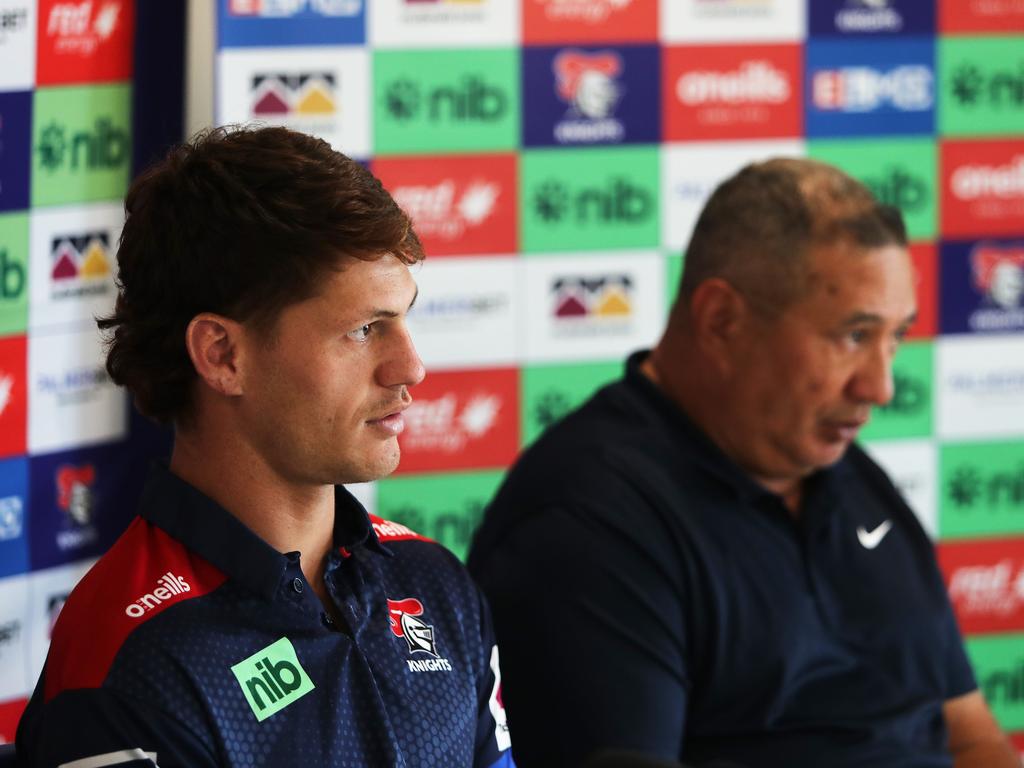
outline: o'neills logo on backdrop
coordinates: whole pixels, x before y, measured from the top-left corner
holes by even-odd
[[[666,123],[667,138],[671,140],[781,137],[801,135],[803,131],[799,82],[801,59],[799,47],[794,45],[765,45],[761,46],[698,46],[668,48],[665,53]]]
[[[158,579],[156,588],[149,593],[143,595],[125,608],[125,614],[132,618],[139,618],[168,600],[175,598],[191,590],[189,583],[182,577],[169,571]]]
[[[1003,234],[1019,235],[1024,217],[1024,142],[992,141],[958,141],[940,143],[941,163],[943,178],[942,211],[942,231],[945,236],[987,236]]]

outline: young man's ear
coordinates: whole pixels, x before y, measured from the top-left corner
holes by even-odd
[[[243,395],[242,347],[241,342],[244,331],[240,323],[213,313],[201,313],[191,320],[186,330],[186,345],[190,358],[201,381],[218,393],[227,396]]]

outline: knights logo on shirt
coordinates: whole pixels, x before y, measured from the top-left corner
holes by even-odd
[[[423,605],[417,598],[408,598],[400,600],[387,599],[389,614],[389,619],[391,630],[394,635],[405,639],[410,653],[423,652],[437,659],[433,626],[426,623],[421,617],[425,611]]]

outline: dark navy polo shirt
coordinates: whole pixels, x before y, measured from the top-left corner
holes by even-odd
[[[697,764],[717,758],[752,768],[948,768],[943,701],[976,689],[931,544],[915,517],[883,472],[855,445],[839,463],[808,478],[801,517],[795,521],[778,498],[747,477],[638,370],[642,354],[631,357],[624,380],[611,384],[546,434],[519,460],[487,510],[468,563],[491,602],[506,675],[505,695],[519,766],[573,764],[595,749],[631,749]]]
[[[45,668],[17,731],[17,755],[25,765],[254,766],[462,766],[480,768],[511,765],[508,732],[501,703],[500,674],[486,605],[463,567],[451,553],[400,525],[370,517],[345,488],[336,488],[334,549],[328,556],[324,580],[342,623],[331,619],[301,572],[299,552],[280,554],[219,505],[165,469],[155,467],[143,494],[140,516],[72,592],[56,624]]]

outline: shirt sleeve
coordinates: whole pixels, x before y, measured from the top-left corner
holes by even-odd
[[[479,676],[480,682],[478,693],[478,717],[474,768],[516,768],[512,758],[510,733],[503,701],[502,679],[498,648],[495,641],[491,618],[486,601],[481,594],[480,598],[481,634],[481,647],[485,653],[484,666]]]
[[[679,758],[683,740],[689,683],[686,665],[683,597],[679,581],[662,558],[599,510],[548,509],[529,517],[487,551],[475,551],[469,563],[492,606],[505,674],[504,697],[515,742],[513,753],[520,767],[574,765],[599,750],[623,749],[673,760]]]
[[[176,768],[180,767],[213,768],[218,764],[202,742],[175,718],[145,702],[130,700],[107,687],[64,691],[44,704],[42,693],[44,684],[42,678],[19,724],[16,742],[18,764],[35,768],[101,768],[108,765],[123,768]]]

